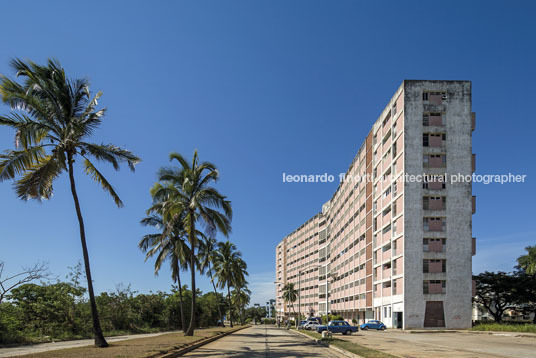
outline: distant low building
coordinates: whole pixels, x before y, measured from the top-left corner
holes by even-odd
[[[267,302],[266,303],[266,310],[267,314],[266,317],[270,318],[274,318],[275,316],[275,305],[276,301],[275,299],[271,299]]]

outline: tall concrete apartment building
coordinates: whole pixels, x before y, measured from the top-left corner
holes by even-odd
[[[472,256],[475,252],[475,240],[472,236],[472,217],[476,205],[471,182],[450,182],[451,175],[471,176],[474,171],[476,158],[472,152],[472,134],[475,124],[475,116],[471,109],[471,83],[467,81],[427,81],[405,80],[382,112],[362,144],[333,197],[321,207],[321,211],[283,239],[276,247],[276,316],[281,319],[292,313],[291,305],[282,299],[282,288],[287,283],[294,283],[300,294],[299,304],[294,302],[294,310],[306,315],[338,314],[350,321],[355,319],[360,323],[370,319],[381,319],[388,327],[407,328],[467,328],[471,326],[472,270]]]

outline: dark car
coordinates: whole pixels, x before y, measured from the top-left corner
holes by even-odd
[[[375,329],[380,330],[385,330],[386,328],[385,323],[384,325],[381,321],[375,320],[369,320],[369,321],[365,323],[360,326],[361,330]]]
[[[348,322],[341,320],[337,320],[335,321],[331,321],[326,325],[320,325],[316,327],[316,332],[320,333],[324,331],[328,331],[332,333],[341,333],[344,335],[350,335],[353,333],[358,332],[359,327],[355,326],[351,326]]]

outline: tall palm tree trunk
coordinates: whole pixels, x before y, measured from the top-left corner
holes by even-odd
[[[177,268],[176,266],[177,272],[177,281],[179,288],[179,302],[180,306],[181,324],[181,329],[185,332],[186,332],[185,315],[184,317],[183,306],[182,286],[180,278],[180,269],[178,261],[177,263]]]
[[[194,236],[195,234],[194,217],[194,213],[190,212],[190,229],[188,234],[191,247],[190,256],[191,281],[192,296],[191,309],[191,314],[190,321],[188,329],[185,334],[185,336],[193,336],[195,327],[196,292],[195,277],[195,240]]]
[[[229,311],[229,315],[230,327],[233,328],[232,315],[232,306],[231,301],[230,288],[229,284],[227,284],[228,292],[228,299]]]
[[[218,298],[218,294],[216,288],[216,286],[214,282],[212,273],[211,268],[210,261],[208,264],[209,273],[213,287],[216,297],[217,300]],[[223,320],[223,316],[221,310],[221,308],[219,302],[218,303],[218,309],[219,319],[221,320],[223,328],[224,327],[225,327]]]
[[[108,344],[104,338],[100,324],[94,293],[90,268],[89,258],[86,241],[84,224],[76,189],[73,170],[73,162],[72,155],[68,153],[68,158],[69,174],[71,190],[74,201],[79,224],[81,242],[82,246],[85,269],[88,286],[88,290],[93,323],[94,339],[96,347],[108,347]]]

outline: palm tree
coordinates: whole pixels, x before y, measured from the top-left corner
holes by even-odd
[[[214,264],[215,278],[217,279],[218,285],[217,286],[221,289],[227,288],[227,298],[229,310],[229,316],[230,326],[233,327],[231,315],[232,310],[231,291],[231,286],[236,287],[243,284],[245,281],[245,275],[247,275],[245,262],[241,258],[241,253],[237,250],[235,245],[229,241],[218,243],[218,249],[215,253],[214,258]]]
[[[295,316],[294,303],[295,302],[296,302],[298,294],[294,283],[288,283],[283,287],[282,294],[283,299],[287,304],[290,302],[292,310]]]
[[[527,251],[527,254],[521,256],[517,259],[518,265],[517,267],[529,275],[536,275],[536,245],[534,246],[528,246],[524,249]],[[536,320],[536,315],[535,318]]]
[[[201,242],[198,252],[199,264],[199,269],[202,274],[206,269],[207,274],[210,278],[216,297],[218,297],[218,294],[214,280],[212,268],[214,261],[215,252],[217,244],[217,240],[214,238],[207,238]],[[223,327],[225,326],[223,322],[223,317],[219,303],[218,306],[218,313]]]
[[[238,308],[239,312],[240,321],[243,326],[244,324],[244,311],[246,306],[250,303],[250,298],[251,292],[245,284],[244,286],[235,287],[232,293],[232,301],[234,306]]]
[[[180,221],[185,229],[190,247],[190,262],[192,299],[190,323],[185,335],[193,336],[195,327],[196,295],[195,275],[196,271],[196,254],[201,238],[197,229],[200,225],[208,237],[214,237],[218,231],[227,236],[231,229],[232,208],[230,202],[214,188],[209,185],[218,181],[219,173],[214,164],[207,162],[200,163],[197,151],[195,151],[191,163],[185,160],[183,156],[177,153],[170,153],[170,161],[177,160],[181,166],[177,169],[173,168],[161,168],[159,172],[159,179],[160,183],[156,183],[150,191],[156,203],[147,212],[158,211],[162,212],[165,223],[169,222]]]
[[[165,226],[161,215],[153,213],[141,220],[141,224],[145,226],[152,226],[162,231],[162,233],[149,234],[145,235],[139,243],[139,248],[146,253],[146,260],[155,255],[157,255],[155,262],[155,275],[157,275],[164,261],[169,259],[173,281],[178,285],[181,322],[181,329],[186,332],[185,316],[183,310],[183,300],[182,285],[180,275],[181,270],[187,270],[190,256],[190,252],[185,240],[185,232],[181,225],[180,221],[176,222],[170,227]]]
[[[84,171],[107,192],[111,195],[118,207],[124,206],[115,190],[89,159],[90,157],[111,163],[115,170],[119,170],[119,163],[126,162],[132,171],[140,159],[128,151],[110,144],[95,144],[86,141],[100,125],[104,118],[105,108],[97,110],[98,100],[102,95],[101,91],[91,98],[88,79],[68,79],[60,63],[54,60],[48,60],[47,65],[43,66],[30,61],[24,62],[16,58],[10,63],[17,76],[25,78],[21,84],[0,74],[0,93],[2,100],[11,106],[11,113],[0,117],[0,124],[15,128],[15,149],[6,151],[0,157],[0,181],[18,178],[15,183],[16,194],[23,200],[35,199],[39,201],[52,197],[54,180],[64,171],[68,172],[79,228],[92,315],[95,344],[98,348],[108,346],[101,329],[95,300],[85,233],[85,228],[75,184],[74,169],[75,158],[80,156],[83,160]]]

